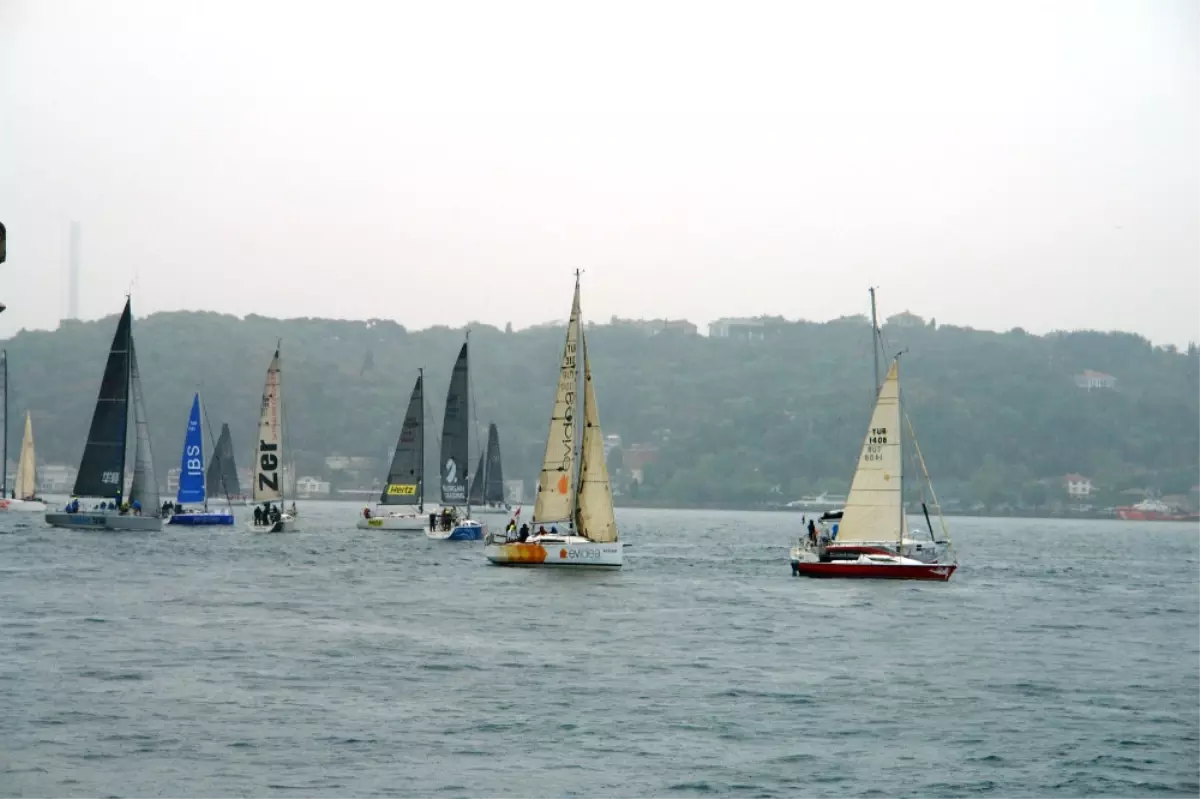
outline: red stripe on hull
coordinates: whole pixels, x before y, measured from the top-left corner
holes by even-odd
[[[896,579],[939,581],[948,581],[955,570],[957,565],[922,564],[918,565],[838,563],[823,562],[811,563],[802,562],[795,564],[796,574],[816,578]]]

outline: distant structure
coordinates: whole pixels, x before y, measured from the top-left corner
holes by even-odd
[[[79,320],[79,287],[80,263],[81,224],[77,221],[72,221],[70,225],[68,263],[68,304],[67,319],[74,320]]]
[[[1076,386],[1090,391],[1094,389],[1112,390],[1116,388],[1117,383],[1117,379],[1111,375],[1093,370],[1086,370],[1081,374],[1075,375],[1074,379]]]

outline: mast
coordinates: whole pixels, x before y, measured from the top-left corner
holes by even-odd
[[[902,424],[897,424],[896,435],[900,453],[898,474],[899,486],[899,510],[898,543],[897,554],[903,554],[903,544],[905,525],[904,471],[903,464],[903,443]],[[895,361],[896,367],[897,391],[897,407],[899,414],[899,419],[903,420],[903,407],[899,382],[899,362],[901,353],[897,353]]]
[[[465,410],[467,417],[467,429],[469,438],[470,422],[470,372],[469,365],[470,361],[469,350],[469,326],[465,333],[466,358],[465,363],[468,378],[465,382],[464,391],[466,395]],[[466,519],[470,519],[471,512],[470,497],[470,472],[464,474],[464,485],[466,488],[464,495],[466,503]],[[468,454],[464,468],[469,469],[470,458],[469,457],[469,445],[465,450]]]
[[[125,348],[126,353],[125,370],[125,384],[127,388],[129,401],[133,399],[132,384],[133,377],[131,348],[132,344],[132,327],[131,298],[127,293],[127,305],[130,309],[130,324],[126,327]],[[132,412],[132,402],[127,401],[125,411],[125,434],[123,438],[126,442],[126,446],[122,450],[120,481],[118,485],[118,497],[123,501],[117,502],[118,506],[124,504],[124,484],[128,453],[127,441],[129,421],[129,417]],[[135,424],[135,458],[136,456],[136,422]]]
[[[418,430],[418,447],[420,468],[418,482],[418,509],[423,515],[425,461],[424,430],[424,398],[423,367],[420,367],[418,380],[422,387],[420,422]]]
[[[581,473],[583,456],[582,445],[581,425],[576,422],[572,427],[574,459],[572,466],[572,480],[573,490],[570,498],[569,521],[570,529],[575,532],[579,503],[579,496],[581,488]],[[579,391],[582,370],[578,369],[578,360],[576,361],[575,386],[576,396],[580,398],[578,415],[575,420],[586,420],[586,414],[587,406],[585,392]],[[584,328],[580,301],[576,322],[579,345],[585,352],[586,346],[584,342]],[[579,298],[581,269],[575,269],[576,282],[575,289],[575,296]],[[577,355],[581,350],[577,349]]]
[[[4,498],[8,494],[7,481],[7,461],[9,421],[8,416],[8,373],[7,350],[0,350],[0,360],[3,366],[4,391],[3,396],[3,429],[0,434],[3,438],[3,453],[0,465],[0,498]]]
[[[871,343],[873,354],[874,369],[873,373],[874,387],[874,392],[873,396],[877,396],[880,389],[879,364],[878,327],[877,322],[875,288],[870,286],[869,291],[871,299],[871,326],[872,330]]]

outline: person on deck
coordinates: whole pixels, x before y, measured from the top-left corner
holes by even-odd
[[[264,522],[262,509],[256,505],[253,512],[254,520],[254,524],[261,526]]]
[[[435,512],[431,512],[429,515],[429,530],[434,533],[437,529],[438,514]]]
[[[142,507],[140,501],[135,499],[132,504],[133,514],[140,516],[142,511]]]
[[[518,541],[523,543],[528,539],[530,531],[527,524],[522,524],[518,534]]]
[[[808,522],[808,533],[810,542],[815,545],[818,537],[816,527],[814,522],[811,518]]]
[[[362,512],[363,518],[370,520],[371,516],[370,506],[365,506]]]

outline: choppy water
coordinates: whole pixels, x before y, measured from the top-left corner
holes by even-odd
[[[304,510],[308,532],[276,536],[170,527],[161,535],[79,533],[46,529],[39,520],[0,519],[0,795],[395,795],[1102,796],[1200,793],[1200,535],[1189,525],[951,519],[962,566],[950,584],[821,582],[791,577],[786,556],[800,519],[795,515],[619,510],[628,566],[614,573],[509,570],[484,565],[480,546],[353,529],[356,505],[313,504]]]

